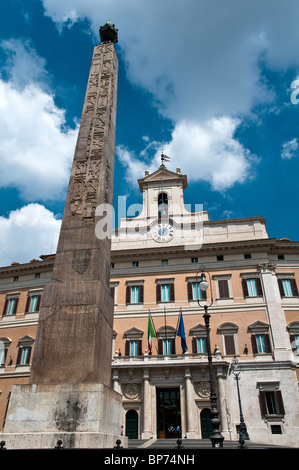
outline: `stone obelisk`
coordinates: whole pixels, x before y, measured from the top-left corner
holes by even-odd
[[[13,447],[52,447],[58,437],[68,447],[112,447],[119,436],[121,424],[121,396],[110,388],[111,370],[113,316],[113,300],[110,294],[110,239],[96,236],[97,207],[103,204],[112,204],[114,163],[118,61],[114,45],[117,40],[117,29],[110,22],[100,28],[101,44],[95,46],[90,71],[65,206],[51,283],[44,290],[29,385],[20,385],[13,387],[4,433],[17,433],[21,441]],[[27,437],[21,437],[25,432]]]

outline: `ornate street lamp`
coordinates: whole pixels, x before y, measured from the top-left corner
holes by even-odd
[[[213,302],[212,286],[209,272],[208,272],[203,269],[196,274],[197,289],[199,285],[201,291],[207,291],[210,286],[211,296],[210,303],[201,304],[200,300],[199,289],[197,292],[197,300],[199,307],[204,308],[204,313],[203,317],[205,322],[206,331],[207,347],[208,361],[209,371],[210,391],[211,413],[211,422],[213,429],[210,438],[213,448],[222,448],[223,446],[224,437],[221,434],[219,428],[220,424],[218,407],[217,406],[217,397],[216,390],[215,377],[212,368],[212,359],[210,339],[210,315],[208,312],[208,308],[212,306]],[[198,274],[201,272],[199,282],[198,279]],[[206,274],[208,275],[209,282],[207,281]]]
[[[238,448],[244,449],[248,448],[245,445],[245,440],[249,440],[249,436],[247,431],[247,427],[245,423],[242,410],[241,399],[240,395],[239,384],[241,369],[236,356],[235,355],[234,361],[232,364],[232,369],[237,385],[238,398],[239,406],[240,419],[239,432],[239,444]]]

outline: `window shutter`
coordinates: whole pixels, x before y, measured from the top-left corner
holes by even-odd
[[[253,335],[252,334],[251,339],[253,354],[257,354],[258,352],[257,346],[256,339],[255,335]]]
[[[130,286],[126,286],[126,304],[130,304],[131,296],[131,290]]]
[[[26,364],[29,364],[30,363],[30,359],[31,355],[32,347],[30,347],[29,350],[27,358],[27,360]]]
[[[19,300],[18,296],[15,300],[14,309],[13,313],[16,314]]]
[[[125,356],[129,356],[130,350],[130,341],[128,340],[126,340],[125,345]]]
[[[141,285],[139,287],[139,302],[142,303],[144,302],[144,287],[145,286]]]
[[[138,356],[141,356],[142,354],[142,340],[138,340]]]
[[[219,295],[220,298],[229,298],[229,294],[228,281],[227,279],[223,279],[218,281]]]
[[[192,288],[192,284],[193,283],[189,282],[187,284],[187,289],[188,301],[194,300],[193,299]]]
[[[157,283],[156,286],[156,297],[157,303],[160,302],[161,302],[161,285]]]
[[[29,295],[27,298],[25,310],[25,313],[28,313],[29,311],[31,301],[31,297]]]
[[[205,291],[201,290],[202,295],[202,299],[205,300],[207,299],[207,291]]]
[[[293,296],[298,296],[299,294],[298,295],[298,290],[295,278],[291,278],[291,284],[292,292]]]
[[[195,354],[198,352],[197,349],[197,338],[193,337],[192,340],[192,353]]]
[[[265,334],[264,337],[265,339],[266,353],[270,353],[272,352],[271,347],[270,338],[269,334]]]
[[[158,355],[162,355],[163,353],[163,344],[162,339],[158,339]]]
[[[247,282],[245,278],[243,278],[242,281],[243,296],[246,297],[248,297],[248,293]]]
[[[278,390],[276,391],[276,395],[278,410],[277,409],[279,415],[280,414],[284,415],[285,414],[284,403],[283,405],[282,395],[280,390]]]
[[[174,285],[172,282],[170,285],[170,301],[174,301],[175,300],[174,293]]]
[[[282,282],[282,279],[278,278],[277,281],[278,279],[278,285],[281,297],[284,297],[285,296]]]
[[[235,354],[235,350],[234,337],[233,335],[226,335],[224,336],[225,344],[226,355],[233,355]]]
[[[9,299],[6,299],[4,304],[3,315],[6,315],[9,301]]]
[[[256,284],[257,292],[257,296],[263,296],[263,294],[261,282],[260,278],[256,278]]]
[[[114,299],[115,295],[115,287],[110,287],[110,294],[113,299]]]
[[[5,347],[4,354],[4,364],[5,364],[7,356],[8,348],[9,347]]]
[[[40,310],[41,296],[40,294],[37,299],[36,311],[39,312]]]
[[[265,391],[260,391],[259,395],[259,399],[261,412],[262,417],[265,417],[263,416],[267,415],[267,409],[266,400]]]
[[[20,364],[21,362],[21,358],[23,349],[20,345],[18,352],[16,364]]]
[[[175,354],[175,338],[171,338],[171,354]]]

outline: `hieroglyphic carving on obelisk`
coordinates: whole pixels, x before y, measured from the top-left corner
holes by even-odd
[[[108,33],[102,44],[95,46],[90,71],[65,206],[55,262],[52,282],[45,287],[34,353],[30,383],[60,383],[99,382],[110,385],[113,315],[113,301],[110,295],[109,283],[110,277],[110,240],[96,238],[95,227],[97,222],[96,211],[97,206],[106,203],[112,204],[114,163],[118,62],[114,46],[117,41],[117,31],[112,24],[107,24],[108,32],[112,34],[112,40]]]

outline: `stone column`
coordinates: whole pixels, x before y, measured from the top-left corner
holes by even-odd
[[[291,360],[291,348],[286,326],[285,315],[281,305],[281,298],[278,285],[277,277],[275,271],[275,266],[271,264],[264,264],[259,266],[264,296],[266,304],[268,318],[270,326],[270,332],[275,360]]]
[[[229,439],[228,425],[227,421],[226,408],[226,401],[225,384],[225,380],[224,373],[222,367],[217,367],[217,371],[216,375],[218,383],[218,403],[220,415],[221,427],[221,432],[225,439]]]
[[[186,368],[185,371],[186,396],[186,405],[187,423],[187,427],[186,432],[187,438],[194,438],[195,436],[194,421],[194,394],[191,376],[191,372],[189,368]]]
[[[143,422],[142,439],[148,439],[152,437],[152,431],[151,427],[152,419],[151,421],[152,411],[151,388],[149,370],[144,368],[143,377],[143,408],[142,406],[143,412]]]

